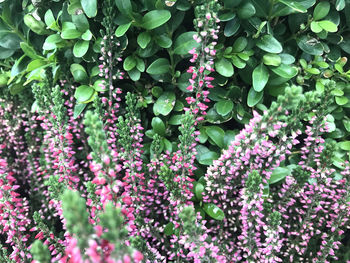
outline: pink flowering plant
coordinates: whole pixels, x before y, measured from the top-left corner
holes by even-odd
[[[350,168],[349,161],[350,109],[349,68],[346,55],[350,54],[350,44],[348,40],[350,4],[345,0],[324,1],[308,0],[283,1],[279,0],[35,0],[1,0],[0,8],[0,262],[20,263],[78,263],[253,262],[350,262]]]

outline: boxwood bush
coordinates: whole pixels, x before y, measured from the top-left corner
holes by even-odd
[[[350,2],[345,0],[107,0],[0,0],[0,262],[80,262],[124,262],[345,262],[349,261],[350,177],[349,153],[350,149],[350,72],[346,59],[350,51]]]

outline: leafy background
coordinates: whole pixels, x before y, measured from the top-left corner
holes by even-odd
[[[125,95],[127,91],[137,94],[138,102],[142,108],[141,117],[146,136],[143,158],[150,159],[152,142],[157,133],[160,137],[160,148],[164,151],[174,152],[178,146],[178,130],[186,102],[190,74],[186,72],[191,64],[189,50],[200,45],[192,38],[196,31],[193,26],[194,8],[201,0],[181,0],[173,1],[151,0],[125,0],[115,1],[118,10],[107,8],[110,1],[82,0],[63,1],[59,0],[7,0],[0,3],[0,84],[2,96],[10,96],[12,100],[33,112],[39,109],[32,91],[35,85],[43,86],[48,82],[53,85],[64,79],[71,86],[70,95],[74,96],[74,117],[81,122],[83,114],[92,106],[95,97],[102,97],[106,95],[102,87],[105,79],[100,73],[101,57],[107,58],[102,49],[113,49],[117,55],[113,59],[114,72],[107,73],[109,84],[121,89]],[[301,85],[305,91],[312,90],[324,91],[325,80],[330,79],[336,81],[335,99],[328,120],[332,125],[328,140],[335,140],[339,147],[333,162],[334,167],[340,168],[343,160],[349,160],[350,142],[350,123],[349,112],[350,104],[349,69],[346,58],[350,53],[350,2],[346,0],[319,1],[313,0],[222,0],[219,13],[220,27],[217,49],[213,86],[209,95],[211,101],[204,121],[199,123],[200,139],[197,146],[195,199],[198,209],[215,218],[212,212],[214,208],[202,207],[201,196],[204,171],[228,146],[238,132],[251,119],[253,109],[261,113],[291,84]],[[277,181],[288,175],[288,169],[280,169]],[[115,42],[102,41],[104,35],[114,36]],[[350,255],[344,253],[344,260],[348,260]]]

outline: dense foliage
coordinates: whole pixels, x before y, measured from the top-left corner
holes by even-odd
[[[345,262],[350,259],[350,166],[348,162],[350,147],[350,72],[346,57],[350,52],[350,2],[346,0],[317,1],[312,0],[0,0],[0,262],[196,262]]]

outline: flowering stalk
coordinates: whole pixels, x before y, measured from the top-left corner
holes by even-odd
[[[191,62],[196,64],[192,66],[186,71],[192,75],[190,81],[189,79],[190,84],[187,88],[188,91],[195,92],[195,96],[186,98],[187,103],[189,104],[194,115],[198,115],[196,119],[197,121],[204,120],[203,115],[206,115],[206,109],[209,107],[202,102],[209,102],[208,96],[209,92],[206,88],[214,88],[211,84],[213,78],[208,75],[214,71],[214,58],[216,53],[215,46],[217,44],[218,34],[217,36],[220,26],[217,25],[220,21],[217,16],[218,11],[220,7],[217,0],[210,0],[212,1],[207,1],[203,4],[195,7],[195,11],[196,19],[193,21],[198,33],[194,35],[194,39],[200,44],[200,48],[194,48],[189,52],[192,56]]]

